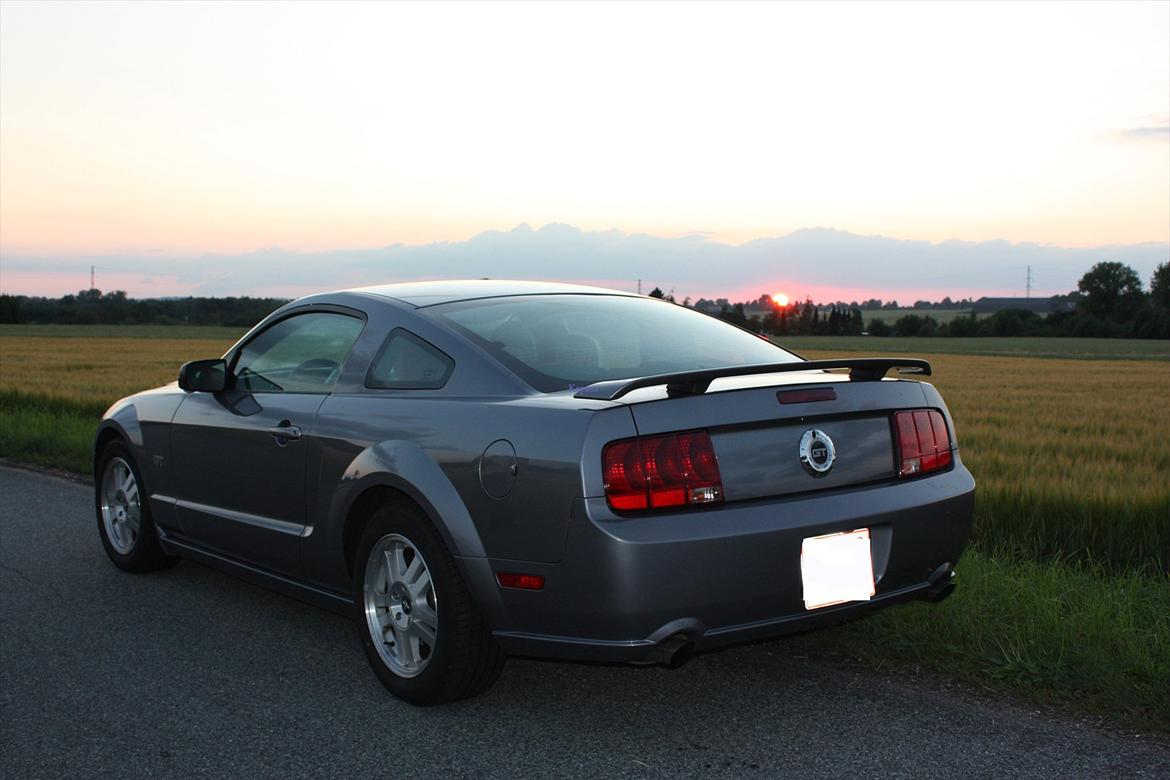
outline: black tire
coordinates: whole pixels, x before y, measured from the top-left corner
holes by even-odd
[[[389,505],[378,510],[367,523],[356,552],[353,585],[356,619],[364,651],[373,671],[386,688],[397,697],[418,706],[433,706],[475,696],[488,689],[500,675],[506,658],[496,643],[488,626],[476,607],[451,554],[429,519],[418,508],[408,505]],[[438,605],[435,644],[422,671],[413,677],[403,677],[386,663],[375,644],[376,639],[367,619],[364,584],[371,551],[379,541],[392,533],[408,539],[420,552],[430,573],[431,585]]]
[[[161,547],[140,472],[129,448],[123,441],[115,439],[107,444],[97,459],[94,476],[96,517],[102,544],[110,560],[121,569],[134,573],[144,573],[164,569],[176,564],[179,558],[165,554]],[[121,543],[117,544],[111,539],[103,511],[103,486],[107,471],[116,460],[125,463],[133,475],[139,494],[137,531],[127,549],[118,549],[127,545]]]

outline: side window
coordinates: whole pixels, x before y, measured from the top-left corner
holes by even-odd
[[[420,338],[404,330],[396,329],[390,333],[373,360],[365,380],[365,386],[374,389],[437,389],[445,385],[454,367],[454,361],[442,351]]]
[[[327,312],[313,312],[294,316],[280,321],[268,328],[244,345],[235,362],[233,371],[236,389],[263,392],[328,393],[336,381],[346,356],[363,328],[363,321],[353,316]]]

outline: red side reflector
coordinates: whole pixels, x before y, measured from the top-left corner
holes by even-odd
[[[539,575],[507,572],[497,572],[497,579],[499,584],[503,587],[531,590],[543,590],[545,583],[545,579],[543,575]]]
[[[712,443],[706,431],[698,430],[617,441],[606,445],[602,454],[604,486],[609,505],[615,510],[626,511],[720,502],[723,498],[720,472]]]
[[[834,388],[814,388],[812,389],[805,389],[781,391],[777,392],[778,403],[785,404],[805,403],[823,401],[836,400],[837,397]]]
[[[899,458],[899,476],[909,476],[941,470],[951,465],[953,459],[946,423],[940,412],[933,410],[898,411],[894,416],[894,427]]]

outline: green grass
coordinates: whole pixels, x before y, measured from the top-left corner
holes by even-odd
[[[1003,337],[939,338],[850,336],[789,336],[772,339],[780,345],[800,353],[807,351],[830,351],[863,354],[893,354],[910,353],[1026,357],[1101,360],[1170,360],[1170,341],[1162,340],[1067,338],[1047,337]]]
[[[959,561],[956,593],[939,605],[917,603],[886,610],[820,634],[808,634],[796,640],[798,647],[814,654],[860,658],[871,665],[905,668],[917,665],[993,690],[1009,691],[1035,701],[1055,703],[1072,710],[1102,717],[1115,726],[1170,732],[1170,577],[1149,577],[1137,572],[1108,573],[1092,567],[1069,565],[1059,560],[1020,561],[972,549]]]
[[[61,469],[87,475],[91,470],[91,455],[96,427],[107,406],[104,402],[82,402],[50,399],[9,391],[0,391],[0,457],[10,458],[25,463]]]

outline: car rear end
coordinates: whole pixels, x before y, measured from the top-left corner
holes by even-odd
[[[756,363],[777,360],[774,371],[732,354],[725,365],[619,381],[570,384],[569,395],[610,404],[596,411],[581,451],[581,497],[573,502],[562,559],[555,563],[493,561],[494,568],[530,578],[499,580],[509,625],[495,636],[510,653],[612,661],[676,661],[694,649],[804,630],[905,600],[941,600],[954,588],[953,573],[970,531],[975,483],[960,459],[953,423],[939,394],[929,383],[883,376],[888,368],[917,361],[840,361],[850,374],[831,373],[786,353],[753,353],[740,330],[732,346],[745,348]],[[520,355],[526,368],[545,365],[526,335],[523,350],[505,356],[505,363]],[[498,340],[483,342],[489,351],[506,342],[518,325],[515,318],[497,326]],[[595,322],[585,333],[605,351],[606,325]],[[688,369],[685,344],[671,346]],[[636,376],[627,368],[614,368],[617,376]]]
[[[954,588],[953,573],[970,531],[975,483],[961,461],[950,417],[938,393],[929,384],[900,380],[853,382],[844,376],[812,373],[750,380],[756,387],[710,391],[698,396],[668,398],[663,391],[647,390],[608,414],[630,414],[638,436],[604,443],[582,454],[585,495],[574,507],[563,562],[545,567],[542,592],[513,594],[508,608],[517,625],[539,626],[539,631],[508,632],[500,639],[511,652],[606,660],[677,660],[676,654],[727,643],[800,631],[909,599],[941,600]],[[866,598],[826,604],[807,603],[801,553],[809,539],[860,532],[867,538],[873,593]],[[801,463],[800,443],[809,430],[821,431],[832,441],[836,456],[829,470],[818,474]]]

